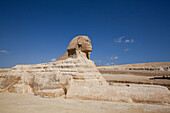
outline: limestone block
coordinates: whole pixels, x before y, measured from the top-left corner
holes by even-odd
[[[144,85],[133,85],[129,87],[115,86],[102,86],[96,85],[90,86],[76,85],[72,85],[67,92],[66,98],[76,99],[91,100],[109,101],[124,102],[134,102],[153,103],[170,103],[170,94],[169,90],[165,87],[161,86],[156,86],[150,85],[152,86]]]
[[[39,95],[41,97],[45,98],[54,97],[52,98],[59,97],[65,95],[65,93],[63,89],[62,88],[58,89],[55,89],[51,90],[53,89],[49,90],[42,90],[38,92],[37,91],[35,95]]]
[[[22,84],[16,84],[14,85],[8,89],[9,92],[16,93],[26,93],[33,94],[33,90],[32,92],[33,89],[28,85]]]

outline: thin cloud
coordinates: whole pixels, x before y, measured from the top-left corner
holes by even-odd
[[[8,51],[4,50],[0,50],[0,53],[10,53]]]
[[[114,38],[114,42],[119,43],[121,43],[123,38],[125,38],[125,36],[122,36],[122,37],[115,39]]]
[[[134,43],[135,42],[132,38],[131,41],[131,43]]]
[[[116,56],[113,56],[108,59],[112,60],[116,60],[120,57]]]
[[[130,40],[125,40],[125,43],[130,43]]]
[[[125,50],[124,48],[124,52],[130,51],[129,50],[127,47]]]
[[[104,65],[108,66],[115,65],[115,63],[107,63]]]
[[[132,38],[131,40],[127,39],[126,41],[125,39],[125,43],[134,43],[135,42]]]
[[[56,58],[52,58],[53,59],[49,60],[53,62],[57,60]]]
[[[134,39],[130,39],[122,40],[126,37],[124,36],[121,37],[116,39],[114,39],[115,44],[116,43],[123,43],[121,42],[130,43],[134,43],[135,42]]]

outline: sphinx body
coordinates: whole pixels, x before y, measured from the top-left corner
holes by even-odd
[[[134,85],[127,86],[123,87],[119,86],[109,86],[105,79],[102,76],[97,69],[93,61],[90,60],[90,54],[92,50],[91,40],[86,36],[78,36],[73,39],[68,46],[67,52],[56,61],[54,62],[41,64],[31,65],[17,65],[10,70],[6,75],[6,77],[1,84],[1,88],[3,91],[19,93],[30,93],[35,95],[39,95],[42,97],[61,97],[76,99],[82,99],[108,101],[139,102],[170,103],[170,92],[167,88],[162,86]]]
[[[64,95],[66,95],[68,90],[71,85],[79,85],[79,86],[84,84],[89,85],[107,85],[107,83],[96,68],[94,62],[90,60],[90,53],[92,50],[92,48],[90,39],[86,36],[78,36],[73,39],[70,43],[67,49],[67,57],[65,57],[54,62],[41,64],[31,65],[16,65],[16,66],[12,68],[12,70],[8,72],[5,79],[2,83],[1,87],[6,91],[20,93],[30,93],[44,97],[58,97]]]

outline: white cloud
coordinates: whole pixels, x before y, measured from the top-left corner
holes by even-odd
[[[97,63],[101,63],[103,61],[99,60],[95,60],[94,62]]]
[[[135,42],[134,39],[130,39],[122,40],[126,37],[124,36],[121,37],[113,40],[115,41],[113,42],[120,43],[124,42],[127,43],[134,43]]]
[[[0,53],[8,53],[8,51],[4,50],[0,50]]]
[[[122,37],[115,39],[114,38],[114,42],[119,43],[121,43],[123,38],[125,38],[125,36],[122,36]]]
[[[57,60],[56,58],[52,58],[53,59],[49,60],[53,62]]]
[[[115,63],[107,63],[104,65],[108,66],[115,65]]]
[[[130,43],[130,40],[125,40],[125,43]]]
[[[129,50],[127,47],[125,50],[124,48],[124,52],[130,51]]]
[[[115,60],[119,58],[117,56],[113,58],[115,59]]]
[[[125,43],[134,43],[135,42],[132,38],[131,40],[127,39],[126,41],[125,39]]]
[[[111,58],[110,56],[110,60],[116,60],[120,57],[116,56],[112,56]]]
[[[134,43],[135,42],[132,38],[131,41],[131,43]]]

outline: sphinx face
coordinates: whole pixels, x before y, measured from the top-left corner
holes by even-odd
[[[81,51],[84,52],[91,52],[92,50],[91,40],[86,36],[81,36],[81,38],[79,38],[78,42],[78,46],[82,47],[81,48]]]
[[[78,36],[74,38],[73,38],[69,45],[67,49],[68,53],[68,57],[76,58],[78,54],[76,53],[82,53],[79,51],[81,51],[87,55],[85,56],[89,59],[90,59],[90,55],[92,50],[91,40],[87,37],[89,36]]]

